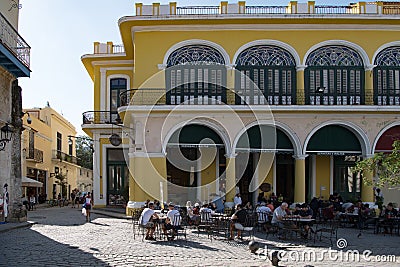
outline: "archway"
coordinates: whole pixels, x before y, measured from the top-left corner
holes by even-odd
[[[209,202],[216,194],[222,197],[225,193],[224,189],[225,181],[224,177],[225,169],[225,153],[226,155],[225,145],[220,135],[208,126],[197,124],[187,124],[174,132],[169,139],[166,147],[167,157],[168,200],[178,204],[183,205],[189,200],[193,202]]]
[[[327,198],[329,193],[338,192],[344,200],[354,200],[361,197],[361,186],[362,178],[360,173],[353,173],[351,169],[359,158],[363,151],[362,146],[356,134],[349,129],[343,126],[334,124],[324,126],[313,133],[306,145],[306,153],[315,156],[316,168],[316,175],[317,179],[316,184],[319,195]]]
[[[273,185],[272,191],[279,195],[281,194],[288,201],[293,201],[294,195],[294,163],[293,152],[294,150],[292,142],[284,131],[271,125],[255,125],[247,129],[239,138],[235,150],[237,154],[236,163],[236,173],[239,174],[237,186],[237,190],[241,193],[243,201],[255,202],[258,194],[258,185],[264,182]],[[275,165],[268,166],[268,168],[263,168],[269,163],[264,163],[271,157],[275,157]],[[270,170],[271,166],[275,171]]]

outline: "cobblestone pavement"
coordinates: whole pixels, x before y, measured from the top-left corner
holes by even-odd
[[[117,266],[272,266],[270,261],[266,259],[265,254],[269,254],[274,250],[283,251],[282,256],[288,261],[280,261],[279,266],[330,266],[334,265],[349,266],[400,266],[400,237],[396,235],[391,236],[375,235],[371,230],[363,231],[360,237],[356,236],[360,233],[355,229],[339,229],[339,238],[344,238],[348,246],[341,251],[334,243],[331,247],[330,242],[297,242],[281,241],[272,236],[265,240],[265,234],[257,233],[256,241],[260,242],[263,248],[258,250],[258,254],[251,254],[247,247],[247,242],[227,241],[220,239],[210,241],[205,233],[198,236],[196,230],[190,230],[186,242],[182,240],[168,241],[141,241],[141,237],[133,238],[131,221],[124,219],[117,219],[98,214],[92,214],[92,222],[87,224],[79,209],[74,209],[70,207],[59,208],[53,207],[29,212],[28,219],[37,223],[28,228],[21,228],[0,232],[0,266]],[[377,262],[377,256],[395,255],[395,260],[389,258],[390,262]],[[348,253],[348,250],[358,250],[360,254],[359,262],[354,253]],[[367,262],[363,255],[365,250],[371,250],[365,254],[371,260]]]

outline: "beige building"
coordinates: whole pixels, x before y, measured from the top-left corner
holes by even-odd
[[[23,122],[25,130],[22,135],[23,167],[23,176],[36,180],[42,183],[43,187],[27,187],[26,191],[28,195],[34,194],[40,196],[42,200],[56,198],[60,192],[63,197],[69,198],[72,190],[77,189],[86,189],[82,191],[91,189],[92,170],[85,169],[78,165],[78,160],[76,156],[76,149],[75,145],[76,139],[76,131],[74,126],[60,114],[50,107],[41,108],[25,109],[25,114],[23,118]],[[64,186],[60,185],[57,177],[64,176]]]

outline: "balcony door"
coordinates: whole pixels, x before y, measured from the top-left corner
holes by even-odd
[[[182,104],[189,105],[210,105],[222,103],[226,103],[226,72],[225,61],[222,55],[219,51],[212,47],[204,45],[189,45],[177,49],[171,53],[167,61],[166,78],[166,102],[170,105],[178,105]]]

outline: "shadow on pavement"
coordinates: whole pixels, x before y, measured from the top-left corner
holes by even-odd
[[[2,247],[0,251],[0,266],[41,266],[81,266],[86,264],[90,264],[90,266],[109,266],[109,265],[88,253],[83,251],[76,246],[71,246],[67,244],[63,244],[44,236],[29,228],[22,229],[5,232],[1,234],[1,239]],[[18,234],[18,238],[15,237],[15,231],[24,231],[19,233]]]
[[[202,249],[212,251],[220,251],[220,249],[215,248],[201,244],[198,242],[190,240],[180,240],[182,239],[178,240],[168,241],[163,240],[159,240],[152,243],[154,244],[163,246],[174,247],[184,248],[191,249],[195,248],[196,249]]]

